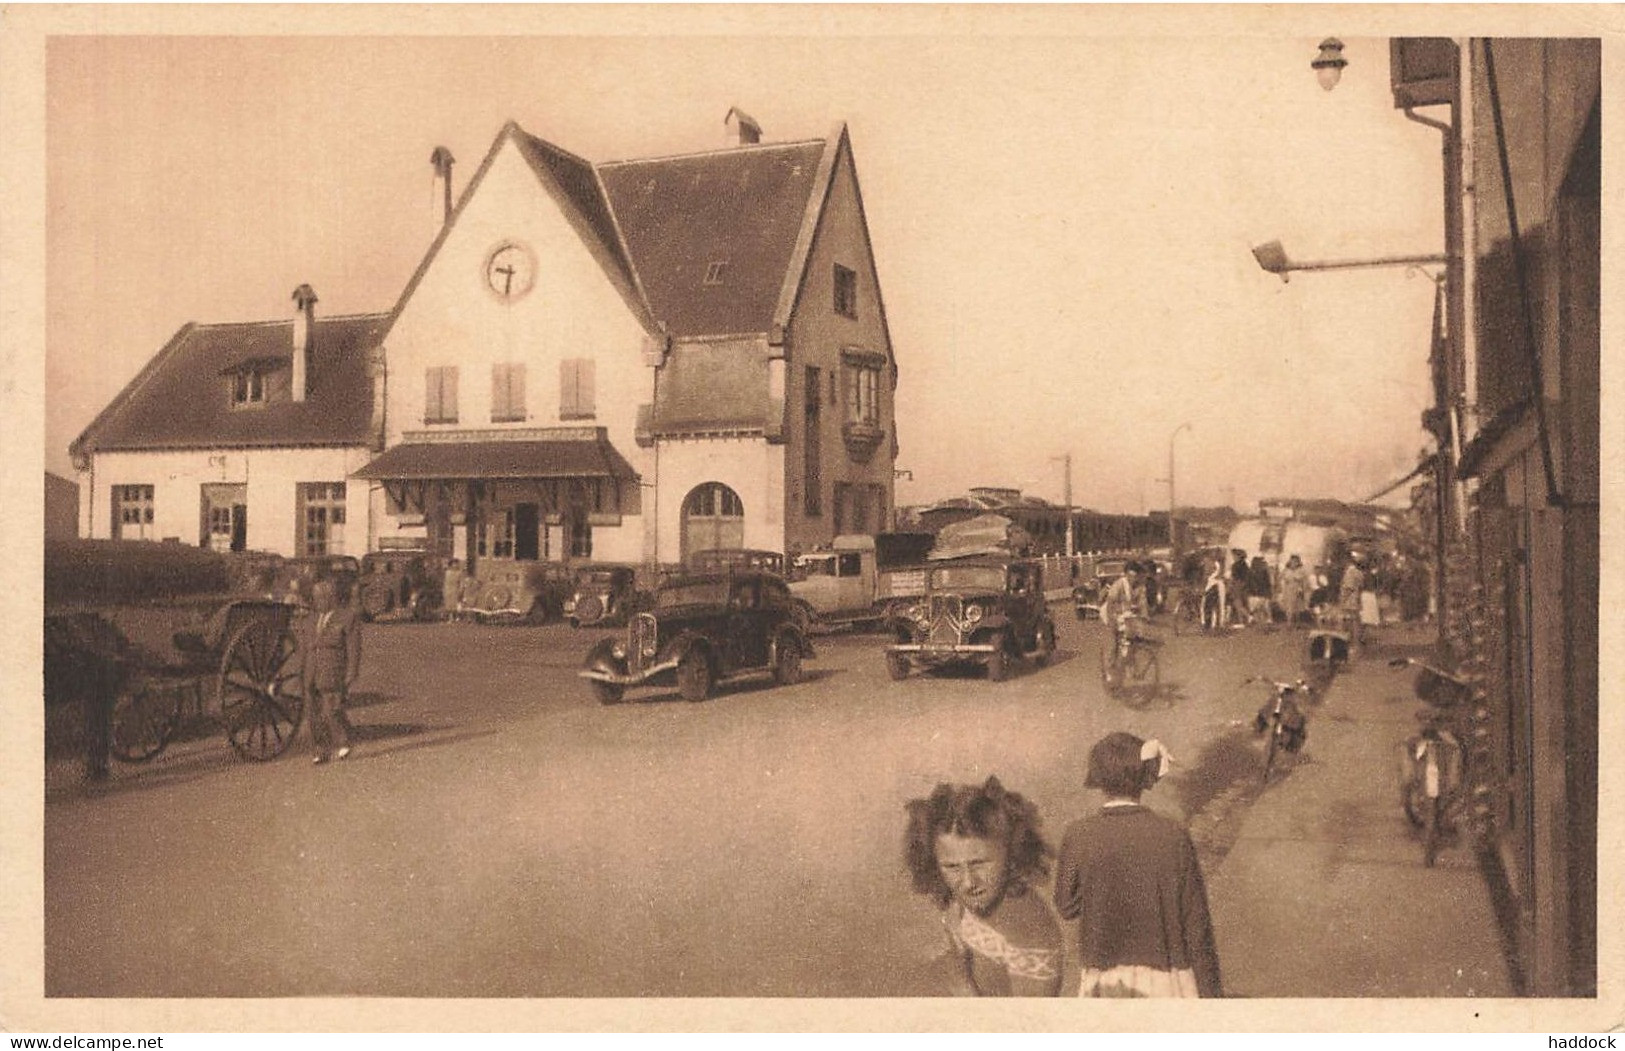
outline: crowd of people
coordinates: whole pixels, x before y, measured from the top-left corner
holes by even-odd
[[[1192,601],[1198,602],[1203,626],[1209,629],[1239,629],[1251,626],[1301,626],[1338,622],[1357,634],[1361,627],[1393,621],[1419,621],[1429,615],[1430,580],[1426,561],[1399,553],[1368,552],[1352,549],[1338,555],[1328,564],[1309,566],[1297,552],[1278,565],[1257,553],[1251,557],[1242,549],[1213,549],[1189,554],[1180,566],[1178,582]],[[1170,588],[1156,586],[1154,562],[1145,589],[1153,611],[1169,608],[1165,597],[1159,607],[1158,592],[1165,596]]]
[[[1117,731],[1099,740],[1090,751],[1085,784],[1103,795],[1100,809],[1066,826],[1058,853],[1044,838],[1036,805],[992,776],[980,785],[940,783],[929,797],[908,802],[905,859],[915,890],[936,903],[944,930],[945,992],[972,996],[1217,997],[1223,993],[1202,871],[1191,838],[1182,825],[1141,805],[1141,797],[1166,771],[1170,757],[1160,743]],[[1066,968],[1068,948],[1063,924],[1073,924],[1073,967]],[[1076,975],[1075,983],[1062,988],[1065,975]]]

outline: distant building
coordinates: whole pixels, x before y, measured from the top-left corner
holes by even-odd
[[[44,538],[48,540],[73,539],[78,536],[79,516],[78,512],[79,488],[75,482],[46,471],[44,477]]]
[[[932,504],[907,509],[898,519],[909,527],[936,534],[945,526],[989,514],[999,514],[1020,526],[1032,538],[1034,554],[1065,554],[1068,513],[1066,508],[1026,494],[1015,488],[983,486],[971,488],[966,495],[946,498]],[[1071,509],[1075,552],[1138,549],[1168,544],[1168,520],[1165,512],[1136,516],[1103,513],[1083,508]]]
[[[314,291],[301,284],[291,320],[185,326],[72,445],[84,496],[80,523],[85,536],[181,540],[226,549],[250,548],[302,555],[416,546],[476,563],[558,561],[674,562],[698,548],[810,549],[842,533],[876,533],[891,522],[897,434],[893,399],[897,372],[847,130],[838,124],[826,138],[768,145],[750,117],[729,111],[730,146],[688,155],[593,164],[508,123],[451,209],[449,152],[437,150],[432,162],[446,187],[447,220],[389,313],[320,318]]]

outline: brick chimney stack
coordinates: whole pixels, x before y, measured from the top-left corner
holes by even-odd
[[[724,122],[730,144],[744,146],[760,143],[762,132],[760,124],[752,117],[736,107],[730,107]]]
[[[306,399],[309,387],[309,376],[312,369],[314,348],[313,343],[315,293],[308,284],[302,284],[294,290],[292,298],[296,306],[292,329],[292,399],[299,403]]]
[[[449,222],[453,209],[452,186],[452,168],[456,160],[445,146],[437,146],[431,156],[431,164],[435,171],[435,180],[443,186],[443,224]]]

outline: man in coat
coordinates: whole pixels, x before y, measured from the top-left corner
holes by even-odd
[[[317,752],[314,760],[318,765],[332,759],[344,759],[350,752],[350,729],[344,709],[350,688],[360,672],[361,652],[361,623],[354,607],[337,605],[336,588],[332,581],[323,579],[311,588],[311,611],[304,617],[299,632],[299,645],[302,656],[302,680],[312,736]]]

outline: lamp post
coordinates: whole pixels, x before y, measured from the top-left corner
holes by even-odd
[[[1169,444],[1167,485],[1169,490],[1169,543],[1175,557],[1179,555],[1176,526],[1175,452],[1175,440],[1181,432],[1190,430],[1192,426],[1188,421],[1178,426],[1170,435]]]
[[[1075,555],[1075,538],[1072,508],[1073,507],[1072,492],[1071,454],[1069,452],[1059,456],[1051,457],[1051,462],[1061,461],[1064,470],[1063,493],[1063,500],[1066,508],[1065,553],[1069,559]]]
[[[1252,252],[1260,268],[1281,278],[1284,283],[1288,282],[1290,273],[1296,271],[1338,270],[1395,266],[1416,267],[1448,264],[1449,256],[1445,254],[1403,255],[1375,257],[1368,259],[1296,261],[1288,257],[1279,239],[1253,247]]]

